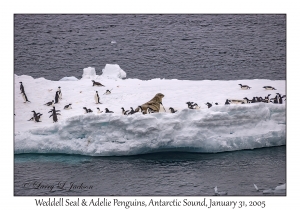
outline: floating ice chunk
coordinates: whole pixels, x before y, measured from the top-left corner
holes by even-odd
[[[254,184],[255,189],[258,191],[259,191],[258,187]]]
[[[227,192],[223,191],[224,192],[219,192],[217,186],[214,188],[215,194],[216,195],[220,196],[227,195]]]
[[[76,77],[72,76],[70,77],[64,77],[58,81],[78,81],[78,79]]]
[[[102,73],[101,77],[109,79],[122,79],[126,78],[126,72],[120,68],[121,67],[117,64],[106,64],[105,68],[103,70],[102,68]]]
[[[281,190],[286,190],[286,184],[283,184],[278,186],[274,189],[278,191]]]
[[[286,192],[286,184],[281,184],[283,185],[280,185],[276,187],[275,187],[274,191],[273,189],[264,190],[263,193],[264,194],[285,194]]]
[[[113,41],[112,39],[111,44],[116,44],[117,43],[114,39]]]
[[[87,67],[89,68],[84,68],[83,71],[82,79],[96,79],[97,77],[96,72],[94,67]]]

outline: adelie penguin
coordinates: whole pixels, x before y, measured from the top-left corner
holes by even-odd
[[[147,110],[147,114],[151,114],[156,112],[152,109],[152,108],[148,107]]]
[[[94,96],[94,99],[96,104],[103,104],[100,102],[100,98],[98,94],[98,92],[97,90]]]
[[[71,102],[70,104],[64,106],[64,109],[67,110],[72,109],[72,108],[71,104],[72,106]]]
[[[270,86],[266,86],[262,87],[266,89],[264,90],[276,90],[274,87]]]
[[[58,90],[59,99],[62,99],[62,96],[61,87],[58,87],[58,88],[57,92]]]
[[[240,85],[241,89],[244,90],[246,90],[252,88],[247,85],[237,84]]]
[[[112,111],[108,110],[108,108],[105,108],[105,113],[115,113]]]
[[[226,99],[225,105],[230,105],[230,103],[228,99]]]
[[[24,98],[24,103],[28,102],[32,103],[28,100],[26,93],[24,91],[22,94],[23,100]]]
[[[212,104],[208,102],[204,105],[207,105],[209,109],[210,108],[212,107]]]
[[[54,104],[55,102],[55,104],[59,103],[59,91],[56,91],[55,100]]]
[[[170,107],[169,109],[171,113],[176,113],[178,111],[173,109],[175,108]]]
[[[128,115],[131,115],[136,113],[133,109],[133,107],[130,107],[131,110],[128,112]]]
[[[49,119],[52,115],[53,119],[53,123],[57,122],[58,120],[57,114],[58,115],[62,115],[60,113],[56,113],[60,111],[61,110],[55,110],[55,106],[52,107],[54,108],[47,113],[52,112],[52,113],[49,117]]]
[[[131,111],[127,110],[125,112],[125,110],[122,106],[121,111],[122,109],[122,114],[125,115],[129,115],[127,114]]]
[[[52,102],[48,102],[45,104],[44,105],[50,106],[54,106],[54,100],[50,101]]]
[[[32,120],[36,122],[41,122],[40,119],[40,118],[42,114],[38,113],[36,113],[33,109],[32,113],[33,111],[33,117],[28,121]]]
[[[90,109],[88,109],[85,107],[82,108],[85,110],[85,113],[89,113],[94,112]]]
[[[98,109],[97,113],[99,114],[103,112],[104,111],[100,111],[100,108],[97,107],[97,111]]]
[[[192,102],[188,102],[185,104],[188,104],[188,108],[191,109],[200,109],[200,108],[197,103]]]
[[[93,85],[94,86],[105,86],[100,83],[93,80],[92,79]]]
[[[20,83],[20,88],[21,94],[25,92],[24,90],[24,86],[23,86],[22,82],[18,82]]]
[[[111,90],[106,90],[106,92],[102,95],[107,95],[111,94]]]

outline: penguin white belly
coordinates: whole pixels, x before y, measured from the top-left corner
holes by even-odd
[[[98,103],[98,98],[96,93],[94,97],[95,103]]]

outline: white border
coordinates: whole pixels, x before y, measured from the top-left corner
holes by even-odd
[[[1,2],[1,54],[2,72],[0,93],[2,97],[1,102],[1,114],[2,118],[1,139],[1,183],[0,187],[1,191],[1,205],[10,209],[15,209],[27,207],[34,208],[41,208],[34,205],[34,197],[14,197],[13,192],[13,95],[13,15],[17,13],[110,13],[175,13],[193,13],[210,14],[215,13],[219,14],[232,13],[246,14],[259,13],[276,13],[287,14],[287,95],[288,99],[287,112],[288,125],[287,132],[287,197],[237,197],[217,198],[224,200],[263,200],[267,201],[267,207],[263,209],[283,209],[291,207],[296,210],[298,206],[298,194],[299,184],[298,180],[299,174],[298,164],[299,138],[296,134],[299,125],[296,119],[298,112],[296,105],[300,101],[295,98],[299,96],[299,91],[297,79],[299,67],[299,37],[299,29],[300,23],[299,10],[295,1],[253,0],[213,0],[209,1],[197,0],[187,0],[183,1],[167,0],[154,0],[150,1],[132,0],[117,0],[105,1],[95,0],[75,1],[53,0],[49,1],[31,0],[23,1],[19,0],[11,1]],[[127,200],[133,200],[133,197],[120,197],[120,199]],[[150,197],[135,197],[146,200],[150,200]],[[76,207],[76,209],[86,209],[86,207]],[[132,207],[129,209],[141,209]],[[194,197],[188,197],[190,200]]]

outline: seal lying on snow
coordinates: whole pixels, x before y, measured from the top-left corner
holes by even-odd
[[[142,110],[142,112],[147,113],[147,108],[151,108],[154,112],[159,112],[160,108],[160,105],[162,105],[162,98],[165,96],[161,93],[157,93],[151,100],[146,103],[145,102],[142,106],[141,104]],[[135,109],[136,112],[139,111],[139,107]]]

